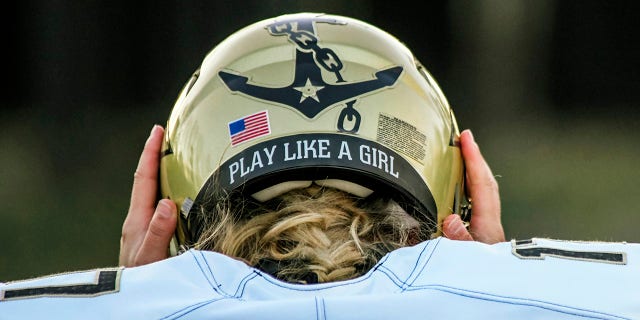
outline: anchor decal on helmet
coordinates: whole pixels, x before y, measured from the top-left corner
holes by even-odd
[[[314,19],[300,19],[275,22],[267,27],[268,31],[275,36],[287,35],[290,42],[296,44],[296,55],[295,76],[293,82],[287,86],[278,88],[265,87],[249,83],[249,77],[224,71],[219,71],[218,75],[229,89],[234,92],[239,92],[252,97],[286,105],[297,110],[307,117],[312,118],[328,107],[337,103],[348,100],[346,112],[342,113],[340,121],[344,122],[346,116],[351,121],[356,117],[356,126],[351,130],[344,129],[342,123],[338,124],[340,131],[357,131],[360,115],[352,107],[357,97],[362,96],[382,88],[393,86],[404,69],[400,65],[381,70],[375,73],[375,79],[356,82],[346,82],[340,73],[343,65],[337,54],[329,48],[323,48],[318,45],[318,39],[314,31],[314,22],[320,22],[338,24],[344,24],[335,20],[316,18]],[[320,67],[336,75],[336,84],[326,83],[322,77]]]

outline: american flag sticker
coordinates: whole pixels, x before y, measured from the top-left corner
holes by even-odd
[[[267,110],[265,110],[233,121],[229,123],[229,130],[232,147],[233,146],[245,141],[251,140],[255,138],[270,134],[270,127]]]

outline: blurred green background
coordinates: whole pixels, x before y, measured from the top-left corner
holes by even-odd
[[[537,1],[515,0],[426,2],[420,10],[412,2],[394,1],[58,1],[28,0],[6,4],[5,55],[0,144],[0,244],[0,282],[58,272],[117,264],[121,225],[127,211],[134,169],[143,145],[153,124],[164,124],[180,88],[198,66],[205,54],[227,35],[252,22],[287,12],[308,11],[342,14],[362,19],[385,29],[407,44],[437,79],[455,111],[461,128],[471,128],[500,184],[506,238],[550,237],[568,239],[640,242],[639,161],[640,52],[636,22],[640,6],[638,1]]]

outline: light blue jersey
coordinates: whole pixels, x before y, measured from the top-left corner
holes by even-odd
[[[506,242],[493,245],[436,238],[412,247],[403,248],[389,253],[367,274],[352,280],[308,285],[285,283],[243,263],[218,253],[193,250],[163,261],[135,268],[113,268],[63,274],[0,285],[0,319],[300,319],[598,319],[640,319],[640,244],[560,241],[545,239]]]

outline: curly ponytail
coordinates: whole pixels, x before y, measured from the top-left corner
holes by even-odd
[[[249,264],[265,271],[282,280],[297,283],[331,282],[354,278],[367,272],[384,254],[398,248],[415,244],[429,236],[421,234],[420,224],[391,200],[367,201],[338,190],[313,185],[307,188],[291,191],[266,203],[255,206],[247,205],[239,209],[242,215],[227,209],[218,208],[217,213],[207,215],[213,217],[197,243],[195,248],[215,251],[244,260]]]

